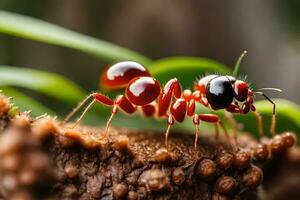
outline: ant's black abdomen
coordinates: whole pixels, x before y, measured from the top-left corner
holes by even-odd
[[[234,96],[234,92],[233,87],[231,81],[227,76],[217,76],[209,81],[206,87],[206,97],[209,103],[213,109],[222,109],[226,108],[232,103]]]

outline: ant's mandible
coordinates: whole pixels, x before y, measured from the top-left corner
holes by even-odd
[[[74,124],[73,128],[78,124],[89,109],[97,102],[112,107],[112,112],[110,117],[107,122],[105,131],[103,136],[107,139],[109,135],[108,130],[113,117],[120,109],[129,114],[135,113],[138,109],[147,117],[156,115],[161,118],[166,118],[168,126],[165,135],[165,145],[168,146],[168,137],[171,126],[176,122],[183,122],[186,116],[192,117],[195,128],[195,139],[194,146],[197,147],[200,121],[212,123],[215,125],[216,133],[216,138],[219,135],[218,126],[221,126],[228,139],[228,134],[223,124],[218,115],[214,114],[199,114],[195,113],[197,102],[206,107],[214,110],[225,109],[226,113],[225,115],[233,125],[235,141],[237,145],[236,124],[237,124],[233,118],[231,113],[246,114],[250,111],[254,113],[258,122],[258,130],[261,136],[263,136],[262,120],[254,105],[254,101],[253,97],[254,93],[264,96],[267,100],[273,104],[273,110],[270,131],[274,136],[276,123],[275,114],[275,103],[262,92],[262,90],[280,90],[275,88],[263,88],[254,92],[249,87],[248,83],[229,75],[218,75],[214,74],[205,76],[195,82],[193,91],[188,89],[182,91],[181,85],[176,78],[170,80],[162,87],[158,81],[149,73],[147,69],[140,64],[132,61],[124,61],[112,65],[101,75],[100,82],[101,86],[107,89],[118,89],[125,88],[125,95],[119,95],[114,100],[100,93],[92,93],[87,97],[65,118],[64,122],[66,122],[78,111],[86,104],[89,99],[93,99]],[[245,51],[240,58],[245,54]]]

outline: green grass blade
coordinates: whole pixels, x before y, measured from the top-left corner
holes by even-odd
[[[230,70],[224,65],[220,63],[206,58],[186,57],[171,57],[162,59],[156,61],[147,67],[154,77],[161,81],[162,85],[172,78],[176,77],[181,83],[184,88],[192,88],[195,80],[201,75],[204,75],[208,73],[221,73],[221,74],[225,73],[230,74]]]
[[[55,117],[56,113],[50,109],[46,107],[37,101],[26,95],[22,93],[15,89],[6,87],[1,87],[2,93],[9,97],[12,97],[12,103],[20,108],[20,110],[24,111],[31,110],[32,115],[35,117],[46,113],[51,115]]]
[[[234,70],[232,75],[235,77],[238,77],[240,69],[240,65],[242,60],[247,53],[247,51],[243,51],[243,52],[239,57],[235,65]]]
[[[73,105],[82,100],[86,96],[86,92],[84,92],[81,88],[71,81],[59,75],[53,73],[47,72],[26,68],[21,68],[5,66],[0,66],[0,86],[16,86],[33,90],[55,98],[62,101]]]
[[[58,26],[50,23],[29,17],[21,15],[0,10],[0,32],[18,37],[29,39],[50,44],[61,46],[78,50],[85,53],[90,54],[99,58],[110,62],[114,61],[123,60],[131,60],[136,61],[142,63],[146,65],[150,63],[151,60],[140,54],[118,46],[105,41],[84,35]]]

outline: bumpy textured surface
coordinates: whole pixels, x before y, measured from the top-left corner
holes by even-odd
[[[125,129],[111,128],[109,141],[101,137],[103,128],[79,126],[73,130],[69,128],[71,124],[64,125],[47,116],[37,119],[33,119],[26,113],[21,113],[9,118],[9,102],[6,97],[0,96],[0,105],[0,198],[17,200],[46,199],[126,199],[130,200],[143,199],[259,199],[257,190],[263,179],[262,166],[295,143],[295,138],[292,134],[287,133],[265,141],[263,145],[258,144],[256,140],[247,136],[240,138],[242,147],[238,150],[233,148],[225,138],[216,141],[214,137],[201,135],[199,146],[195,151],[193,144],[193,136],[182,133],[172,133],[168,149],[165,149],[162,133],[139,132]]]

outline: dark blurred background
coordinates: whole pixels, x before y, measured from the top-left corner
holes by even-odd
[[[208,0],[153,0],[149,1],[133,0],[91,0],[87,1],[81,0],[0,0],[0,9],[14,12],[34,17],[57,24],[61,26],[117,44],[139,52],[154,59],[176,55],[182,55],[206,57],[212,58],[232,67],[243,50],[248,50],[248,54],[242,65],[242,72],[248,75],[248,79],[257,87],[278,87],[285,91],[280,94],[274,94],[270,96],[286,98],[300,103],[300,95],[298,91],[300,84],[300,0],[276,1],[264,1],[258,0],[244,1],[232,0],[228,1]],[[107,64],[77,51],[12,37],[0,34],[0,64],[37,68],[62,74],[75,81],[87,90],[95,90],[98,86],[98,75],[100,67]]]

